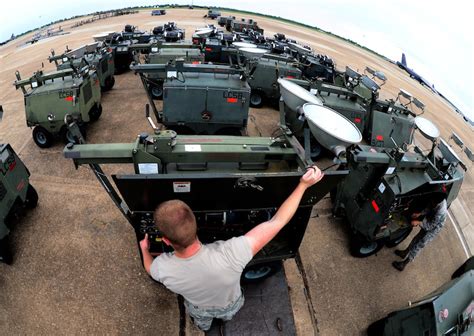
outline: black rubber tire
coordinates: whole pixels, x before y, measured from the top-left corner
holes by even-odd
[[[36,207],[38,202],[38,196],[37,192],[34,187],[30,184],[29,185],[27,191],[26,198],[24,204],[27,209],[32,209]]]
[[[251,107],[258,108],[262,107],[263,103],[264,96],[262,92],[257,90],[253,91],[251,91],[249,102]]]
[[[461,276],[465,273],[471,270],[474,270],[474,256],[472,256],[462,264],[452,275],[452,279],[454,279]]]
[[[385,246],[389,248],[392,248],[398,245],[406,239],[410,234],[413,228],[411,227],[401,230],[393,237],[385,242]]]
[[[151,95],[152,99],[157,100],[162,100],[163,98],[163,88],[162,84],[150,84],[149,90]]]
[[[32,135],[34,141],[37,146],[41,148],[47,148],[51,147],[52,144],[54,139],[53,140],[53,136],[51,133],[41,126],[35,126],[33,130]]]
[[[61,137],[63,141],[65,144],[72,143],[76,144],[78,143],[73,137],[71,133],[66,126],[63,126],[63,128],[61,132]]]
[[[0,262],[10,265],[12,264],[13,258],[9,242],[8,236],[7,236],[0,240]]]
[[[242,274],[241,279],[241,283],[257,283],[269,277],[274,274],[281,269],[282,265],[281,261],[262,263],[250,266],[245,268]]]
[[[65,144],[72,143],[77,144],[79,143],[76,139],[72,137],[72,135],[69,131],[67,127],[67,126],[64,125],[61,130],[61,138]],[[87,136],[86,131],[86,126],[87,125],[83,124],[79,127],[82,137],[83,135],[84,140],[85,140]]]
[[[369,243],[363,242],[357,238],[353,238],[352,240],[351,238],[350,249],[351,255],[357,258],[365,258],[370,256],[378,252],[384,245],[382,241],[378,240]]]
[[[384,335],[385,323],[385,318],[378,320],[369,325],[369,326],[367,330],[367,336],[382,336]]]
[[[113,75],[112,75],[108,77],[107,77],[104,82],[104,86],[101,88],[103,92],[108,91],[112,89],[115,83],[115,79]]]
[[[91,122],[97,121],[100,117],[102,113],[102,108],[101,104],[95,104],[90,110],[88,114]]]

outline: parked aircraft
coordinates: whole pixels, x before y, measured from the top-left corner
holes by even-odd
[[[418,81],[423,85],[425,85],[429,87],[433,92],[438,94],[437,90],[435,89],[434,85],[429,82],[420,75],[417,73],[412,69],[408,67],[406,61],[406,57],[404,53],[402,53],[402,57],[401,62],[397,61],[396,64],[401,68],[408,72],[411,78],[413,78]]]

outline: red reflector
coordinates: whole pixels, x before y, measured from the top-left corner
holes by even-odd
[[[296,77],[292,76],[286,76],[286,78],[294,79]]]
[[[356,123],[361,123],[361,118],[355,118],[354,121]]]
[[[227,98],[227,102],[230,103],[237,103],[238,101],[238,99],[236,98]]]
[[[379,208],[379,207],[375,201],[376,200],[372,200],[372,201],[371,203],[375,211],[376,212],[378,213],[380,209]]]
[[[19,184],[18,184],[16,188],[18,190],[16,191],[21,191],[25,186],[25,181],[22,179]]]
[[[15,169],[16,165],[16,161],[13,161],[9,166],[9,170],[11,171]]]
[[[64,99],[67,101],[71,101],[72,103],[73,99],[73,96],[69,96]]]
[[[377,135],[376,138],[377,141],[383,141],[384,139],[382,135]]]
[[[202,62],[198,61],[193,61],[192,64],[199,64]]]
[[[212,51],[212,48],[207,47],[206,46],[205,51],[209,51],[208,52]]]

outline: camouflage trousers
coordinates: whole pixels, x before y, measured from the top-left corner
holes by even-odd
[[[228,321],[232,319],[236,313],[240,310],[244,303],[244,298],[243,294],[233,302],[226,307],[222,308],[216,307],[210,307],[205,309],[197,307],[193,305],[185,299],[184,304],[189,314],[193,319],[194,324],[202,331],[206,331],[210,329],[213,319],[216,318]]]
[[[414,259],[419,252],[431,241],[432,241],[437,234],[437,232],[429,231],[427,231],[422,228],[421,227],[419,233],[415,236],[407,248],[408,249],[408,253],[407,257],[410,262]]]

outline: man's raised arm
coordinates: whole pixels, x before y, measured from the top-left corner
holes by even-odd
[[[257,253],[269,242],[273,239],[284,226],[291,220],[297,209],[306,189],[320,181],[324,175],[317,166],[311,166],[301,178],[299,184],[286,200],[283,203],[273,217],[269,220],[258,225],[245,234],[252,250],[253,256]]]

